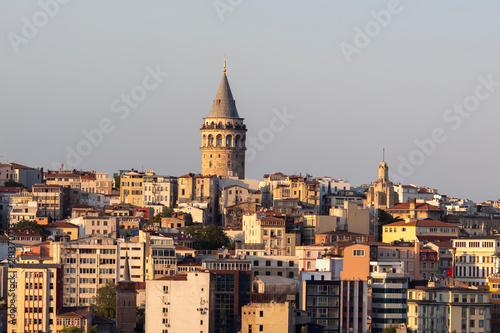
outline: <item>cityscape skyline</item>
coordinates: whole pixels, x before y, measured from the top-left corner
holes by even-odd
[[[196,11],[181,3],[116,6],[110,5],[107,11],[95,12],[95,4],[65,4],[32,38],[23,37],[24,17],[30,21],[41,8],[37,2],[1,4],[3,41],[0,56],[4,78],[0,95],[5,112],[0,149],[1,160],[53,169],[62,163],[69,169],[97,170],[112,173],[120,169],[156,169],[157,173],[178,176],[190,172],[201,172],[199,128],[210,110],[222,71],[222,57],[227,56],[227,74],[240,116],[245,118],[249,138],[257,138],[252,155],[248,143],[246,177],[260,179],[265,173],[282,172],[338,177],[359,185],[376,180],[376,168],[382,159],[382,148],[386,147],[386,158],[393,181],[435,188],[444,194],[480,201],[498,198],[495,189],[500,181],[493,177],[497,160],[487,142],[495,139],[497,114],[494,110],[499,100],[497,90],[498,46],[486,42],[497,35],[492,7],[464,2],[441,4],[448,29],[439,29],[443,21],[439,16],[424,10],[429,3],[400,2],[399,7],[391,8],[386,0],[367,5],[325,4],[322,9],[295,4],[285,6],[266,4],[267,11],[259,12],[259,5],[245,2],[223,13],[208,2]],[[75,150],[93,129],[101,129],[103,135],[77,165],[67,164],[68,147]],[[291,115],[284,127],[269,133],[271,120],[285,114]],[[26,39],[15,47],[13,33]],[[136,105],[123,98],[136,92]],[[379,22],[379,33],[369,32],[374,22]],[[466,103],[474,112],[454,107]],[[256,17],[260,17],[260,24],[249,30]],[[362,48],[363,33],[370,38]]]

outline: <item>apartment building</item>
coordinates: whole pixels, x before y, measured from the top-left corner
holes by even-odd
[[[410,222],[400,221],[384,225],[383,228],[383,242],[390,243],[396,241],[401,241],[414,242],[427,237],[433,238],[437,236],[447,239],[458,238],[459,229],[457,226],[447,223],[435,220],[414,220]]]
[[[123,280],[125,277],[125,266],[128,261],[128,268],[130,281],[137,282],[141,282],[145,281],[145,251],[146,245],[142,242],[135,242],[128,239],[119,239],[117,241],[119,253],[119,280]]]
[[[98,288],[102,287],[107,283],[115,283],[118,281],[119,249],[114,239],[101,236],[76,240],[65,243],[52,243],[51,254],[55,260],[60,260],[60,263],[64,265],[64,306],[88,305],[92,304]]]
[[[178,178],[178,198],[177,203],[179,207],[183,207],[191,205],[198,208],[203,208],[205,211],[205,215],[202,222],[209,224],[215,224],[219,222],[218,202],[219,204],[218,193],[219,180],[216,176],[204,175],[189,173]]]
[[[420,243],[400,243],[396,244],[376,243],[368,244],[355,244],[348,246],[344,249],[344,255],[343,270],[341,274],[342,279],[358,279],[365,280],[374,270],[374,266],[379,262],[386,262],[390,264],[398,265],[398,269],[414,279],[422,279],[419,268],[420,248]]]
[[[415,199],[410,199],[410,203],[400,203],[393,206],[387,209],[388,214],[389,213],[394,217],[398,216],[406,222],[410,222],[417,219],[422,219],[443,220],[445,215],[445,211],[435,206],[425,203],[417,203]]]
[[[489,302],[489,291],[477,289],[449,286],[431,286],[424,288],[414,288],[408,290],[408,318],[407,327],[411,333],[419,333],[427,332],[431,333],[474,332],[491,332],[491,305]]]
[[[123,203],[130,204],[143,207],[144,191],[144,174],[135,171],[131,171],[121,175],[120,180],[120,202]]]
[[[294,255],[296,246],[300,245],[301,239],[300,234],[293,232],[286,233],[286,224],[284,215],[275,211],[258,211],[251,214],[243,216],[243,230],[245,237],[245,244],[264,244],[265,253],[269,255]]]
[[[11,225],[23,220],[30,221],[34,220],[38,215],[38,202],[34,199],[32,194],[26,190],[22,190],[17,194],[9,197],[8,218]]]
[[[71,206],[69,201],[70,197],[70,190],[68,187],[64,187],[60,185],[53,185],[35,184],[32,188],[32,192],[33,200],[38,203],[38,216],[45,217],[49,217],[55,220],[61,220],[71,215]]]
[[[197,272],[179,276],[167,276],[146,282],[146,309],[145,332],[152,332],[166,333],[171,332],[205,332],[203,333],[215,332],[213,328],[214,323],[211,319],[215,311],[210,293],[213,291],[209,272]]]
[[[342,298],[341,291],[341,280],[315,280],[303,280],[301,288],[299,304],[300,304],[300,309],[310,313],[312,322],[324,326],[324,332],[341,332],[341,302]]]
[[[176,205],[177,191],[177,185],[178,180],[177,177],[166,176],[162,176],[154,174],[154,170],[148,170],[151,172],[146,172],[144,179],[144,189],[143,193],[144,197],[143,200],[144,206],[153,205],[162,205],[168,208],[172,208]]]
[[[62,265],[56,264],[16,264],[13,268],[9,269],[8,277],[11,282],[11,287],[15,285],[15,289],[9,291],[7,303],[11,307],[15,309],[14,318],[9,317],[9,320],[15,319],[15,323],[10,322],[7,327],[7,333],[26,332],[56,332],[56,314],[62,309],[62,300],[63,270]]]
[[[277,276],[284,277],[292,279],[299,279],[299,258],[296,256],[252,256],[246,256],[246,260],[250,261],[253,276]]]
[[[456,239],[452,240],[453,246],[454,264],[453,277],[462,282],[467,283],[472,286],[487,285],[488,277],[493,274],[499,273],[500,267],[500,239],[495,236],[478,236],[470,238]]]
[[[489,284],[489,291],[490,293],[489,297],[491,305],[491,333],[500,333],[500,274],[496,273],[489,276],[488,280]]]
[[[145,265],[145,280],[152,280],[171,275],[175,275],[177,270],[177,259],[175,253],[174,239],[161,233],[147,232],[140,230],[139,233],[139,242],[145,244],[144,250],[145,256],[144,255]]]
[[[393,262],[376,261],[371,263],[371,270],[368,282],[369,288],[369,292],[371,292],[371,315],[372,319],[371,326],[371,332],[376,333],[380,333],[385,328],[392,326],[399,326],[407,323],[407,313],[408,309],[407,302],[407,294],[409,279],[409,275],[403,272],[401,263]]]

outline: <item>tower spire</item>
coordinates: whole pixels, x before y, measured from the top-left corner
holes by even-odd
[[[226,56],[224,56],[224,60],[223,71],[225,74],[226,70]]]

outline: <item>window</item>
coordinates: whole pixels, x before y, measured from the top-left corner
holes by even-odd
[[[262,317],[263,317],[263,311],[260,311],[259,316]]]
[[[264,330],[263,329],[263,325],[259,325],[259,331],[263,332]]]
[[[365,255],[365,250],[353,250],[353,256],[356,257],[364,257]]]

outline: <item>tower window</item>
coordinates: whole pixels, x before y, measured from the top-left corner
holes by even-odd
[[[223,140],[222,135],[218,134],[216,140],[217,146],[222,146],[222,144]]]
[[[222,156],[219,154],[218,157],[219,158]]]
[[[229,168],[231,166],[229,160],[227,163],[227,167]]]
[[[230,156],[232,155],[228,154],[228,158],[232,157]]]
[[[227,135],[226,138],[226,147],[231,147],[232,145],[232,135]]]

